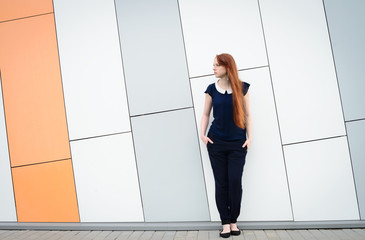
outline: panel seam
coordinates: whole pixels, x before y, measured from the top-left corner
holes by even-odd
[[[358,212],[360,220],[361,220],[361,215],[359,198],[357,188],[355,176],[354,171],[353,163],[350,145],[349,142],[348,133],[346,124],[346,120],[345,116],[343,103],[342,99],[341,92],[337,70],[333,47],[331,36],[330,29],[328,22],[327,13],[326,11],[325,0],[322,0],[323,11],[326,23],[327,31],[331,49],[331,51],[336,78],[337,87],[341,105],[342,114],[347,143],[348,151],[350,159],[350,163],[352,172],[352,176],[354,185],[355,194],[357,202]]]
[[[55,12],[49,12],[45,13],[34,15],[23,17],[12,19],[7,20],[3,21],[0,21],[0,24],[3,23],[15,21],[25,19],[36,17],[50,14],[52,14]]]
[[[281,130],[280,125],[279,114],[277,109],[277,105],[275,95],[274,84],[272,78],[271,68],[270,63],[268,51],[267,44],[262,16],[260,2],[260,0],[257,0],[258,7],[260,16],[260,19],[263,37],[264,38],[265,50],[268,64],[268,68],[270,77],[271,84],[271,88],[273,96],[274,103],[278,128],[280,138],[281,146],[282,144],[281,149],[285,171],[287,186],[290,204],[292,217],[292,221],[295,221],[294,214],[293,204],[292,199],[290,188],[288,173],[288,172],[285,155],[283,143]]]
[[[117,29],[118,38],[120,51],[121,67],[121,69],[123,72],[124,87],[126,96],[127,106],[129,118],[130,127],[131,131],[132,142],[133,144],[134,158],[137,179],[139,187],[139,192],[142,211],[143,222],[146,222],[145,210],[144,205],[142,191],[140,176],[138,167],[137,154],[135,146],[135,141],[133,132],[132,119],[131,121],[130,107],[127,88],[125,71],[124,64],[122,46],[121,34],[119,30],[119,26],[118,13],[117,9],[116,0],[113,0],[114,5],[115,17]]]
[[[196,132],[197,141],[199,148],[200,159],[201,169],[203,176],[203,180],[206,197],[206,202],[208,209],[208,216],[211,221],[212,221],[211,212],[211,208],[209,202],[207,186],[204,168],[203,162],[202,151],[200,147],[200,143],[199,130],[197,124],[197,118],[195,110],[195,105],[194,105],[192,88],[191,83],[190,72],[187,57],[186,46],[185,42],[183,26],[182,22],[181,11],[180,7],[179,0],[176,0],[177,4],[179,17],[180,27],[183,44],[184,53],[186,65],[188,76],[189,85],[191,102],[192,106]]]
[[[7,125],[5,106],[4,92],[3,85],[3,80],[1,77],[1,68],[0,70],[0,78],[1,92],[3,103],[3,107],[4,123],[6,136],[7,140],[7,144],[9,161],[9,169],[11,176],[13,193],[14,207],[16,219],[17,223],[19,221],[18,216],[16,196],[15,194],[14,177],[12,172],[11,161],[10,148],[9,141]]]
[[[66,124],[67,133],[69,146],[70,156],[71,165],[72,169],[73,181],[75,193],[77,207],[78,217],[79,222],[81,222],[81,218],[79,202],[78,193],[76,183],[76,176],[73,162],[72,157],[72,152],[70,138],[68,121],[67,114],[66,101],[64,91],[64,86],[63,82],[62,73],[61,56],[59,48],[59,43],[57,29],[56,16],[54,4],[54,0],[52,0],[53,14],[54,25],[54,29],[56,37],[56,42],[58,59],[58,63],[60,72],[59,71],[60,77],[61,85],[63,101],[64,111],[64,113]]]

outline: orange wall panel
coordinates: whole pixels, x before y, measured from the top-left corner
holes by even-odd
[[[67,127],[59,62],[54,19],[53,13],[40,16],[0,23],[0,65],[2,76],[2,82],[5,113],[7,125],[11,165],[16,166],[70,158],[70,153]]]
[[[32,16],[46,13],[53,12],[53,7],[52,0],[1,0],[0,3],[0,22],[19,18]]]
[[[79,222],[79,218],[77,202],[73,176],[72,164],[70,159],[59,161],[20,167],[12,168],[14,187],[14,192],[16,201],[17,213],[19,222]]]

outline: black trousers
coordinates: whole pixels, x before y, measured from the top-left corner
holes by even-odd
[[[236,223],[240,213],[242,194],[242,177],[247,151],[247,147],[243,148],[242,147],[246,139],[234,141],[224,141],[217,138],[211,134],[207,135],[214,143],[212,144],[208,142],[207,147],[215,181],[215,193],[216,203],[220,216],[222,224]]]

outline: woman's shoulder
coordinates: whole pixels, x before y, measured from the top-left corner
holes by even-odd
[[[243,81],[242,83],[243,85],[243,92],[245,96],[246,94],[247,93],[250,86],[250,84],[246,82]]]
[[[210,84],[208,85],[206,90],[205,93],[207,93],[211,96],[213,96],[213,94],[216,90],[217,92],[215,85],[215,83]]]

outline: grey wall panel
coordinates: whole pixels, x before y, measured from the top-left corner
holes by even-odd
[[[1,75],[0,77],[0,197],[0,221],[16,221],[17,219],[16,214],[14,197],[12,180],[10,164],[9,157],[7,137],[5,121],[3,104],[3,100],[1,82]]]
[[[276,103],[283,144],[293,143],[337,136],[346,135],[338,86],[335,71],[324,10],[322,2],[317,0],[299,1],[278,0],[274,1],[268,0],[260,0],[263,24]]]
[[[64,93],[70,140],[130,131],[130,122],[122,65],[117,24],[115,13],[114,0],[108,0],[100,1],[96,0],[54,0],[56,25]]]
[[[192,106],[192,102],[181,28],[177,1],[163,0],[152,1],[146,0],[139,1],[131,0],[116,0],[116,4],[124,67],[130,110],[132,116],[142,114],[168,110]]]
[[[173,111],[136,117],[132,117],[132,128],[134,137],[137,163],[145,218],[145,222],[176,221],[208,221],[210,220],[202,166],[199,149],[198,137],[196,131],[193,109],[185,109],[183,110]]]
[[[365,97],[364,93],[365,87],[365,70],[364,66],[365,58],[365,29],[364,25],[365,19],[365,1],[361,0],[337,1],[324,0],[330,34],[336,66],[338,79],[341,93],[343,108],[346,120],[351,120],[365,118]]]
[[[346,123],[348,134],[348,139],[349,143],[354,175],[359,205],[361,218],[363,221],[365,218],[365,160],[365,150],[364,146],[365,140],[365,120],[358,121],[350,122]]]

